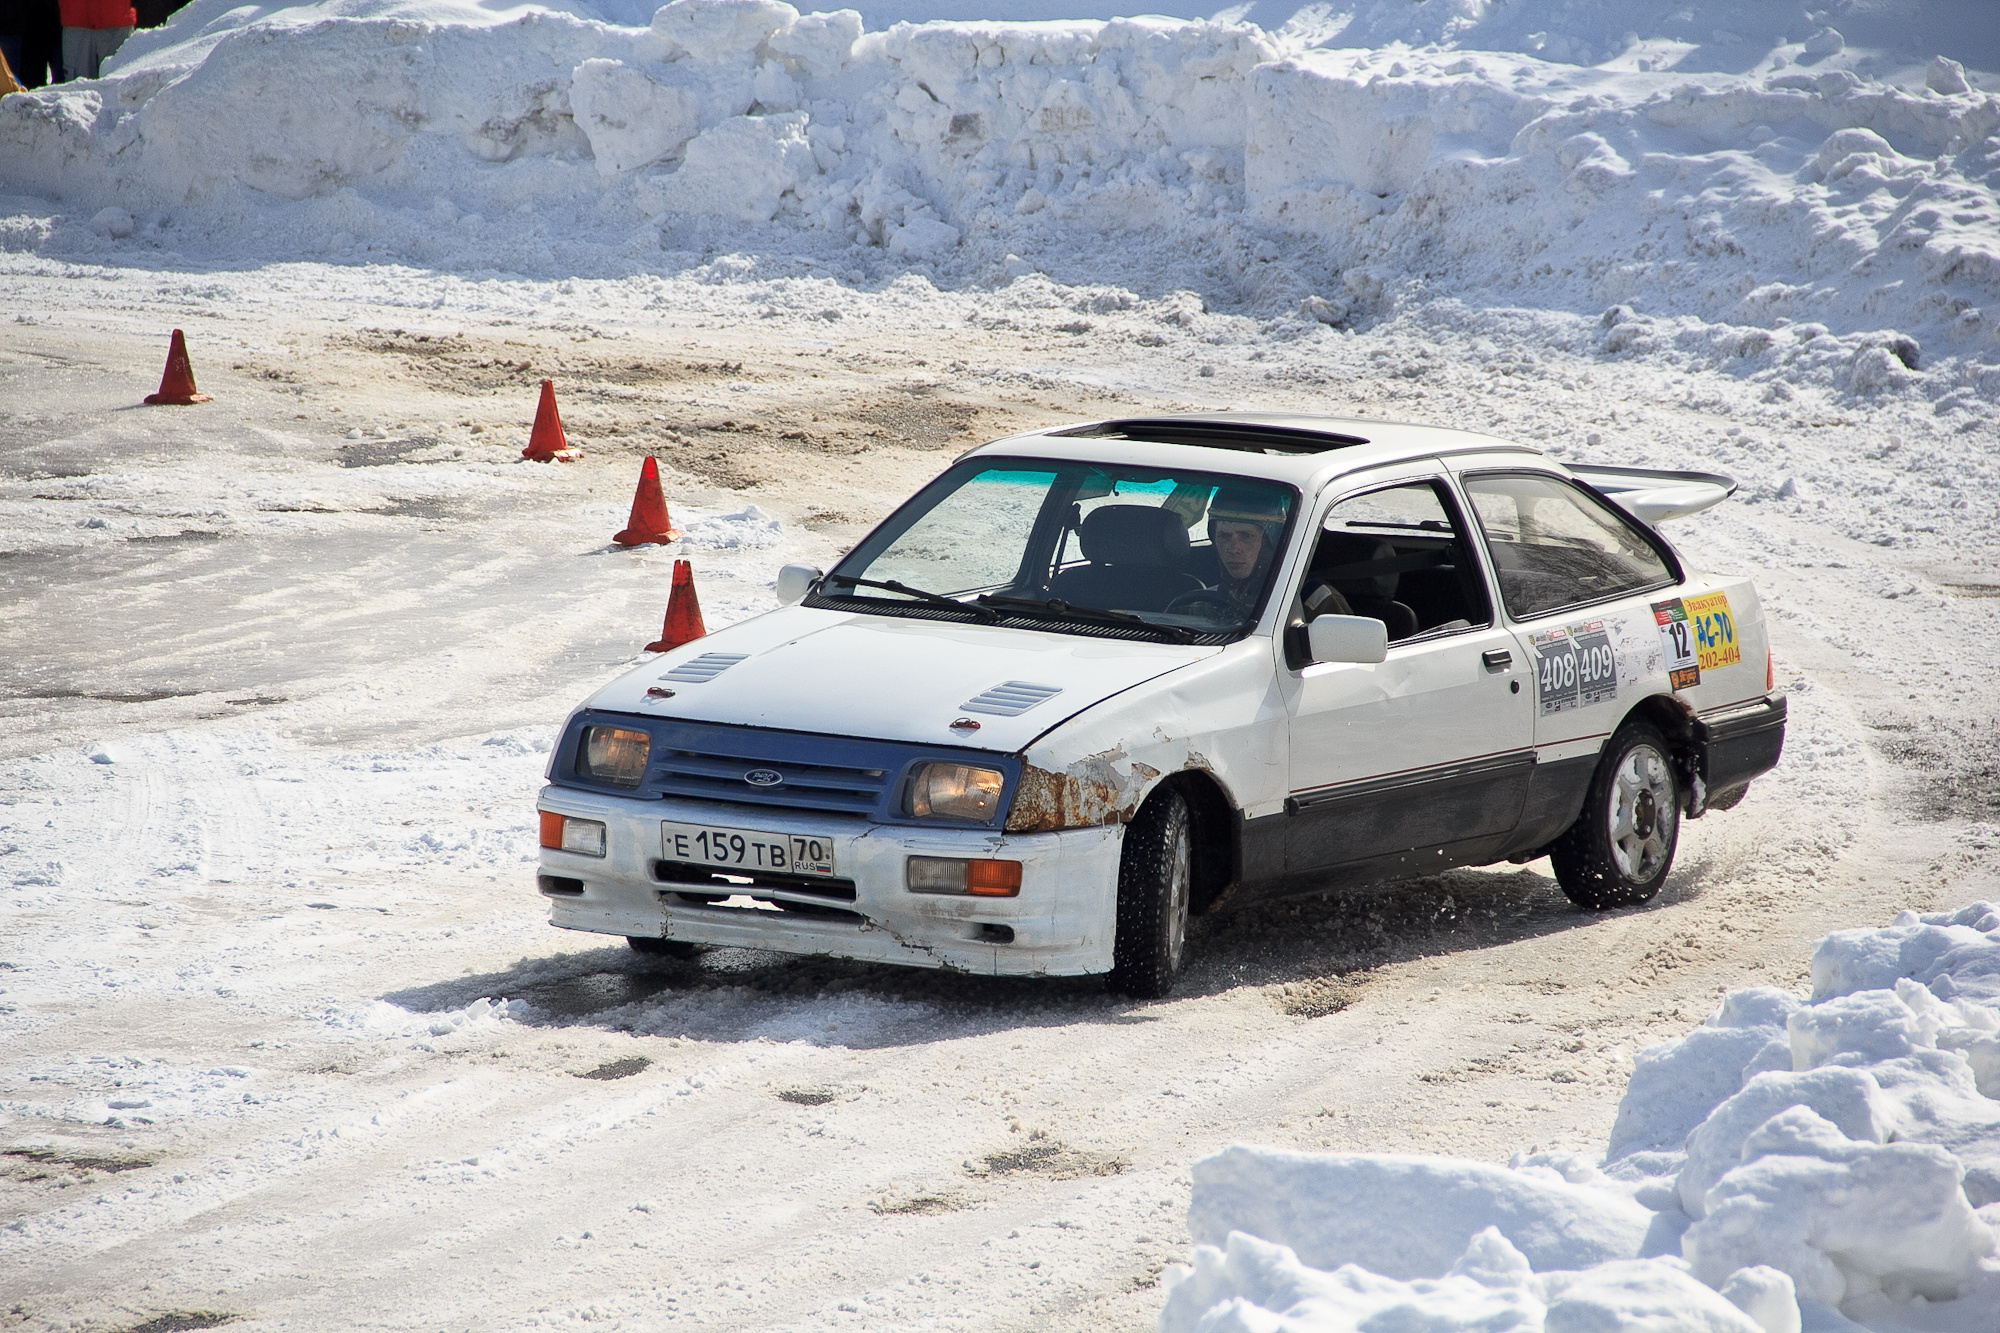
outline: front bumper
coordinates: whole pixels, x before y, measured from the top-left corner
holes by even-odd
[[[675,799],[632,799],[549,785],[539,794],[538,809],[606,824],[606,856],[594,857],[542,847],[539,878],[553,925],[570,929],[957,970],[990,975],[1084,975],[1111,969],[1122,826],[1036,834],[884,825],[859,817]],[[674,876],[662,863],[661,828],[663,820],[819,838],[833,843],[836,875],[854,885],[852,902],[773,885],[746,886],[725,902],[706,903],[687,895],[715,895],[717,886]],[[1021,893],[1008,898],[909,893],[904,861],[912,855],[1009,858],[1023,862]]]

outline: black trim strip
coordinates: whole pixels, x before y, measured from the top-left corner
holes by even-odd
[[[1286,813],[1295,814],[1336,802],[1385,796],[1414,788],[1493,778],[1534,767],[1537,761],[1535,749],[1528,748],[1376,777],[1355,780],[1292,794],[1286,800]]]
[[[1696,719],[1697,739],[1703,743],[1730,739],[1783,725],[1787,722],[1788,702],[1783,696],[1775,697],[1761,697],[1745,702],[1727,705],[1699,714]]]

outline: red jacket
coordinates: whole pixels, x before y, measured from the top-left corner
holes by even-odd
[[[60,15],[63,26],[96,29],[103,29],[136,26],[137,13],[129,0],[59,0]]]

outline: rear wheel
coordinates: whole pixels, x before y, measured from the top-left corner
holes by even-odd
[[[1559,885],[1576,904],[1591,909],[1636,905],[1654,898],[1671,869],[1680,822],[1680,795],[1669,748],[1661,733],[1648,723],[1633,721],[1620,728],[1607,743],[1577,821],[1552,844],[1550,855]]]
[[[628,946],[635,952],[647,956],[661,956],[679,959],[691,959],[703,952],[704,946],[690,941],[666,939],[655,937],[627,937]]]
[[[1152,795],[1126,829],[1120,865],[1113,968],[1106,981],[1111,992],[1141,999],[1161,998],[1170,992],[1181,970],[1185,952],[1193,860],[1192,818],[1187,803],[1178,792],[1168,788]]]

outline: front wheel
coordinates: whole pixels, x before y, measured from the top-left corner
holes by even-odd
[[[1670,751],[1662,734],[1648,723],[1633,721],[1620,728],[1606,746],[1578,818],[1554,843],[1549,851],[1559,885],[1572,901],[1591,910],[1636,905],[1654,898],[1669,873],[1677,843],[1681,802]]]
[[[626,937],[630,949],[639,954],[649,956],[661,956],[685,960],[694,958],[704,951],[704,946],[690,941],[641,936],[643,937]]]
[[[1152,795],[1126,829],[1120,864],[1113,968],[1106,981],[1111,992],[1139,999],[1157,999],[1169,993],[1178,977],[1185,953],[1193,858],[1192,820],[1186,800],[1169,788]]]

